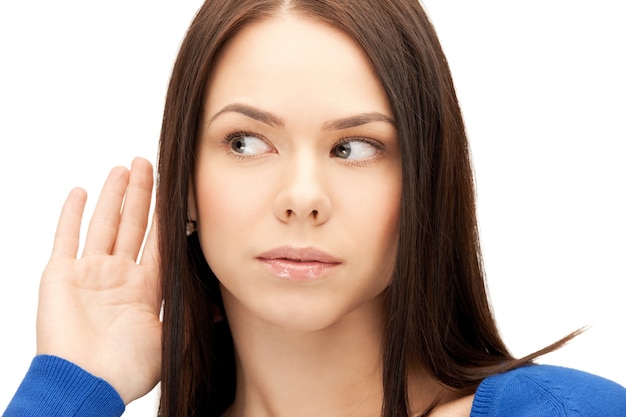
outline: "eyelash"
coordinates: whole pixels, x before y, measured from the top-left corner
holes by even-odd
[[[330,156],[338,159],[342,159],[333,155],[333,152],[337,147],[350,142],[361,142],[373,146],[378,152],[374,157],[363,160],[343,160],[343,164],[350,166],[354,166],[358,167],[367,166],[376,161],[385,148],[383,144],[378,141],[364,137],[357,136],[355,137],[346,137],[342,138],[334,144],[330,152]],[[260,139],[267,143],[267,141],[264,136],[258,134],[250,131],[240,130],[227,134],[222,141],[222,144],[226,147],[227,154],[231,157],[238,160],[250,160],[258,157],[261,155],[249,155],[237,154],[231,150],[231,145],[234,140],[246,136],[252,136]]]

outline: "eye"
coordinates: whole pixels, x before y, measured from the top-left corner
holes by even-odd
[[[374,157],[381,149],[380,145],[364,138],[351,138],[343,141],[336,145],[332,150],[332,155],[338,158],[349,160],[365,160]]]
[[[231,151],[241,156],[251,156],[264,154],[272,151],[271,146],[266,141],[251,133],[241,132],[230,135],[226,138],[226,142],[230,144]]]

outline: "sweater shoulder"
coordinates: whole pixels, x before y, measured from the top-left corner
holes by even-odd
[[[482,382],[476,393],[470,417],[499,417],[582,416],[589,417],[594,416],[611,417],[626,416],[626,389],[618,384],[602,377],[577,370],[549,365],[530,365],[489,377]]]

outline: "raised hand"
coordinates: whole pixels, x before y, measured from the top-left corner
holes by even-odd
[[[149,231],[139,264],[137,258],[146,234],[153,184],[152,166],[144,159],[135,159],[130,170],[121,167],[113,168],[105,183],[91,219],[82,256],[77,258],[80,226],[86,199],[85,191],[78,188],[71,191],[64,205],[58,225],[51,258],[43,274],[40,287],[37,321],[37,353],[55,355],[66,359],[110,383],[118,392],[126,404],[148,392],[159,380],[161,354],[161,323],[159,317],[161,306],[161,296],[158,283],[158,257],[154,227]]]

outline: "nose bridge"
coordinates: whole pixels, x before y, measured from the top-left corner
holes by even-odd
[[[313,155],[313,151],[309,150],[305,148],[298,151],[290,161],[288,169],[291,173],[291,177],[296,185],[299,183],[304,186],[313,187],[318,186],[321,179],[320,164]]]
[[[294,152],[291,158],[286,158],[284,169],[281,173],[282,178],[281,185],[276,201],[276,214],[282,221],[291,221],[308,219],[318,223],[325,221],[330,213],[330,200],[325,179],[325,170],[322,158],[316,157],[314,150],[304,147]]]

